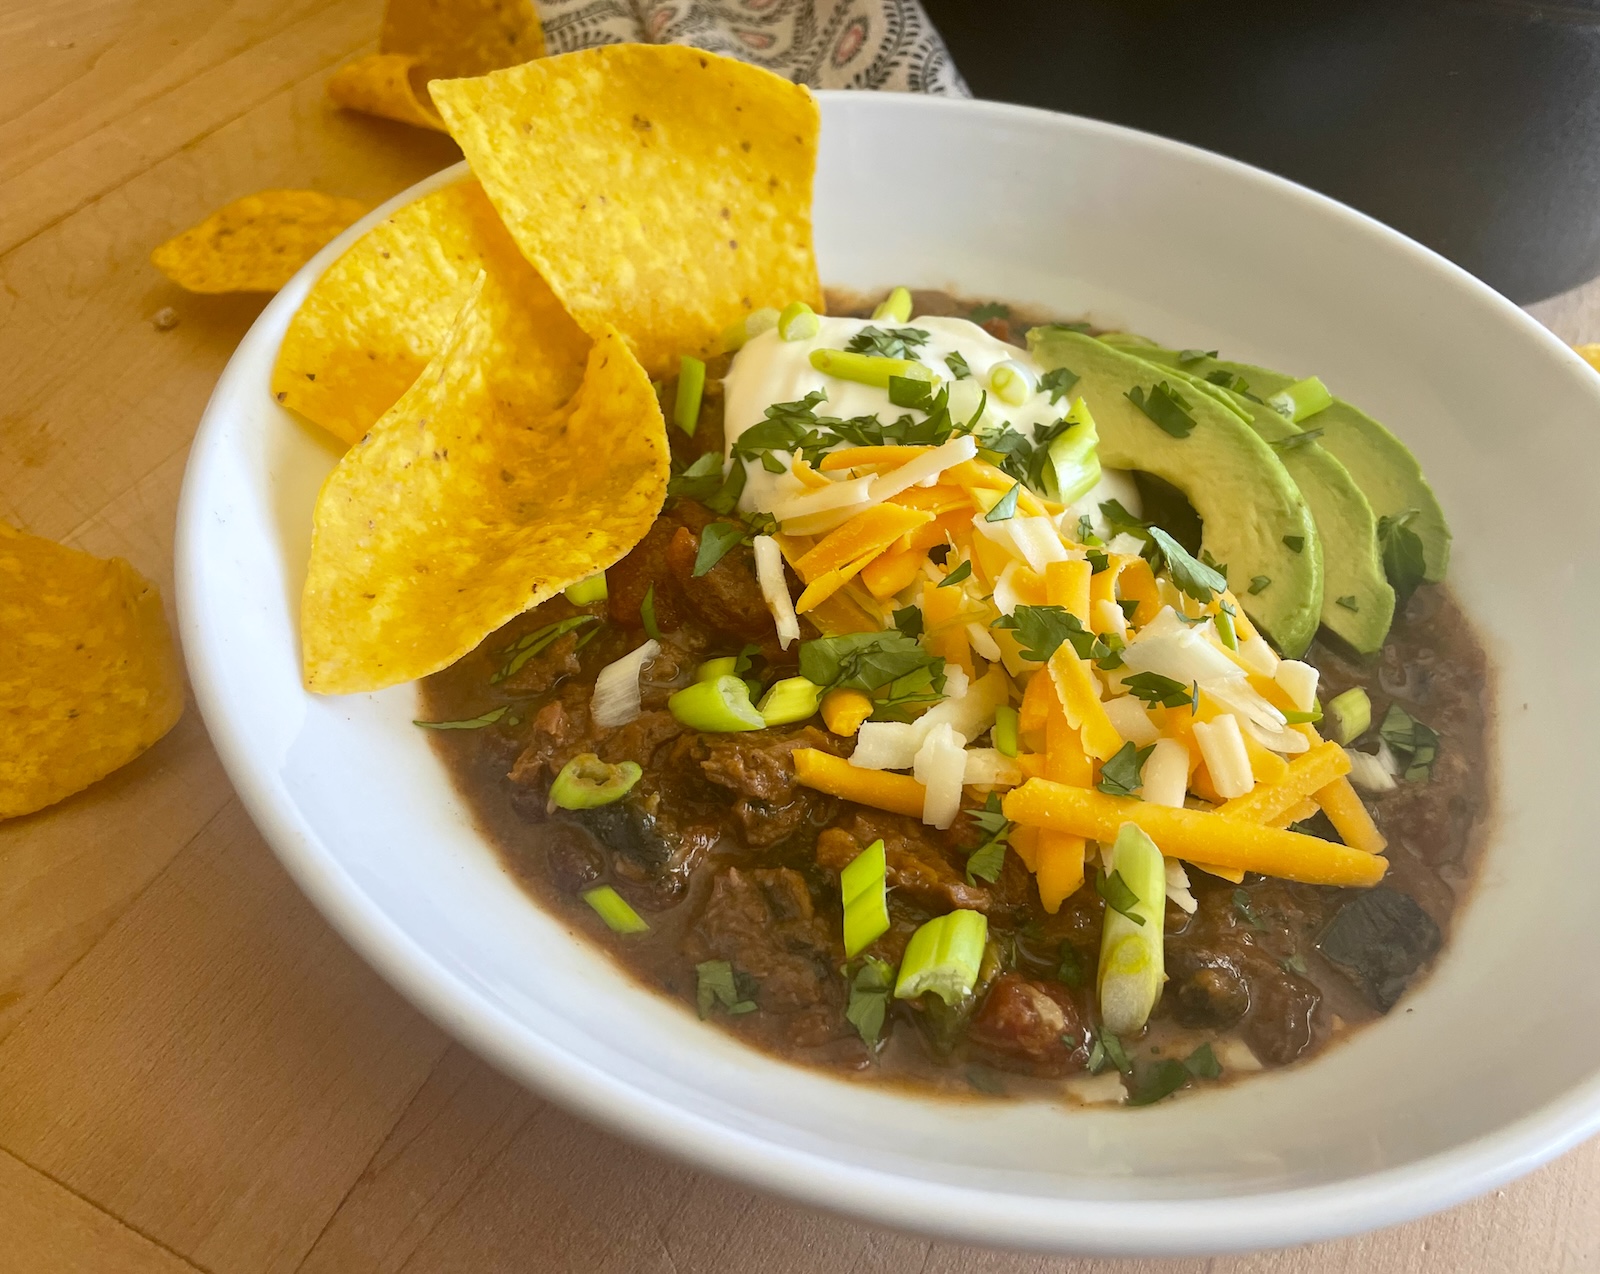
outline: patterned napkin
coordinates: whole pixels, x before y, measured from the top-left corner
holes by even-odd
[[[814,88],[873,89],[967,97],[971,94],[917,0],[537,0],[549,54],[562,53],[603,44],[629,42],[686,44],[749,62]]]

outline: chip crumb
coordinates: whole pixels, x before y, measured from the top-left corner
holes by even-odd
[[[165,306],[158,310],[152,317],[151,321],[154,328],[158,331],[169,331],[179,325],[180,317],[176,309],[171,306]]]

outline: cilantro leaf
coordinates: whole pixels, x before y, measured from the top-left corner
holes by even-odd
[[[1415,509],[1407,509],[1401,513],[1379,517],[1378,535],[1385,573],[1396,594],[1396,609],[1403,609],[1411,596],[1424,579],[1426,567],[1423,545],[1409,524],[1418,515]]]
[[[958,585],[970,577],[972,573],[972,565],[970,559],[962,562],[950,572],[946,576],[936,587],[943,588]]]
[[[1076,531],[1076,537],[1079,543],[1088,546],[1101,547],[1105,543],[1095,533],[1090,515],[1085,513],[1079,516]]]
[[[936,387],[930,381],[912,377],[890,376],[888,384],[888,395],[892,405],[926,412],[931,409]]]
[[[728,552],[745,538],[744,529],[732,523],[719,521],[708,524],[701,533],[695,561],[691,572],[693,577],[702,577],[717,565]]]
[[[1303,551],[1305,543],[1305,536],[1289,536],[1287,535],[1282,538],[1282,543],[1297,555]]]
[[[1049,401],[1053,405],[1066,396],[1080,379],[1078,374],[1064,367],[1045,372],[1039,379],[1039,389],[1049,393]]]
[[[1142,767],[1154,749],[1154,743],[1140,750],[1129,740],[1110,758],[1103,763],[1100,778],[1096,785],[1097,790],[1108,795],[1127,797],[1134,797],[1142,783]]]
[[[800,647],[800,673],[825,691],[833,688],[856,689],[875,697],[874,720],[906,719],[912,707],[937,701],[944,694],[945,660],[928,654],[915,639],[895,630],[819,638],[805,643]]]
[[[1258,402],[1262,400],[1249,392],[1249,382],[1241,376],[1225,369],[1216,369],[1205,376],[1206,381],[1224,388],[1231,392]]]
[[[1208,351],[1194,348],[1180,350],[1177,356],[1177,360],[1180,366],[1187,367],[1194,363],[1202,361],[1208,358],[1218,358],[1218,350],[1212,350]]]
[[[994,319],[1009,319],[1012,311],[1008,305],[996,302],[987,302],[975,306],[971,309],[969,316],[971,321],[979,324]]]
[[[1234,910],[1249,927],[1256,930],[1262,930],[1266,927],[1252,907],[1250,897],[1247,891],[1242,888],[1238,888],[1233,891],[1232,898]]]
[[[1064,641],[1071,641],[1081,657],[1087,658],[1093,653],[1094,635],[1086,630],[1075,614],[1058,605],[1018,605],[1010,616],[1003,616],[993,622],[991,627],[1016,631],[1023,658],[1041,663],[1046,663]]]
[[[1186,438],[1197,425],[1189,411],[1190,404],[1165,380],[1147,390],[1139,385],[1127,391],[1125,396],[1162,431],[1175,438]]]
[[[1189,687],[1157,672],[1135,672],[1131,677],[1123,677],[1123,683],[1130,694],[1153,707],[1158,704],[1163,707],[1181,707],[1190,702]]]
[[[876,1047],[881,1037],[895,978],[895,968],[881,958],[866,956],[851,979],[845,1016],[869,1047]]]
[[[956,380],[970,378],[972,374],[970,367],[962,354],[957,350],[946,356],[945,361]]]
[[[1264,575],[1257,575],[1252,578],[1247,591],[1251,595],[1258,595],[1266,589],[1272,582],[1271,577]]]
[[[853,336],[845,346],[846,352],[901,359],[916,359],[918,350],[931,338],[926,330],[911,327],[881,328],[869,325]]]
[[[1165,559],[1172,582],[1181,592],[1202,603],[1210,601],[1214,595],[1227,589],[1227,581],[1223,574],[1193,557],[1166,532],[1157,527],[1150,527],[1149,533]]]
[[[1186,1069],[1197,1078],[1215,1079],[1222,1074],[1222,1068],[1215,1055],[1210,1042],[1199,1045],[1184,1062]]]
[[[1395,755],[1407,765],[1403,776],[1407,782],[1421,782],[1430,779],[1433,766],[1437,758],[1440,740],[1436,732],[1409,714],[1398,703],[1392,703],[1379,729],[1379,735]]]
[[[985,521],[993,523],[1008,520],[1015,516],[1019,493],[1022,485],[1019,480],[985,515]]]
[[[1138,896],[1116,870],[1108,874],[1102,872],[1097,874],[1096,883],[1096,890],[1111,908],[1142,927],[1145,923],[1145,918],[1132,910],[1139,902]]]
[[[1014,825],[1004,815],[998,795],[992,791],[987,796],[984,808],[980,810],[969,810],[968,814],[987,838],[968,856],[966,870],[968,884],[975,884],[979,878],[991,883],[997,880],[1003,868],[1006,848]]]
[[[1354,595],[1346,595],[1336,598],[1336,604],[1343,608],[1354,612],[1358,612],[1360,608],[1358,598]]]
[[[1135,535],[1142,539],[1148,540],[1148,524],[1131,514],[1118,500],[1112,499],[1099,504],[1100,510],[1113,537],[1118,534],[1127,533]]]
[[[1171,1058],[1167,1058],[1142,1071],[1129,1094],[1126,1104],[1131,1107],[1150,1105],[1160,1101],[1177,1091],[1189,1082],[1191,1075],[1183,1063]]]
[[[908,606],[893,610],[891,617],[895,628],[906,637],[915,638],[922,635],[924,628],[923,612],[916,606]]]
[[[414,720],[412,724],[426,729],[441,730],[461,730],[482,728],[500,721],[510,711],[511,705],[503,705],[486,712],[475,718],[450,721],[430,721]],[[506,722],[509,725],[518,724],[520,719],[514,718]]]
[[[1281,453],[1292,451],[1305,446],[1317,440],[1324,432],[1323,427],[1314,427],[1284,437],[1268,444]]]
[[[749,975],[735,969],[728,961],[709,961],[697,964],[697,1008],[702,1019],[709,1017],[714,1009],[719,1007],[729,1015],[739,1015],[755,1011],[758,1007],[753,998],[759,984]]]

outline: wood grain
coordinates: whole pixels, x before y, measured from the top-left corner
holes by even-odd
[[[1518,1183],[1441,1217],[1339,1243],[1227,1259],[1115,1263],[981,1250],[884,1231],[778,1201],[624,1143],[523,1090],[444,1038],[380,982],[313,912],[250,828],[193,713],[140,761],[58,808],[0,825],[0,1270],[25,1274],[258,1274],[426,1274],[433,1271],[767,1271],[1198,1274],[1442,1271],[1600,1271],[1600,1141]],[[147,264],[149,248],[233,197],[272,186],[316,188],[377,202],[457,157],[448,138],[331,110],[321,92],[328,70],[376,40],[380,0],[0,0],[0,516],[94,551],[125,555],[170,593],[174,510],[192,432],[218,374],[264,299],[190,297],[171,288]],[[1600,339],[1600,285],[1535,308],[1567,340]],[[159,332],[150,319],[168,306],[180,323]]]

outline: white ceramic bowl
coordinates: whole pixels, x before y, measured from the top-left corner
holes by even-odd
[[[861,289],[907,282],[1039,304],[1247,360],[1318,374],[1391,425],[1417,452],[1456,528],[1452,580],[1498,661],[1498,812],[1480,884],[1436,973],[1388,1018],[1311,1063],[1147,1109],[1083,1111],[1048,1104],[939,1102],[843,1082],[766,1059],[640,988],[516,889],[474,829],[413,717],[414,689],[325,700],[301,691],[296,626],[313,501],[337,451],[269,400],[269,371],[283,331],[314,276],[387,206],[329,245],[264,311],[222,376],[193,445],[179,516],[178,579],[183,641],[200,706],[229,773],[259,827],[306,892],[359,951],[438,1022],[509,1072],[600,1122],[722,1173],[890,1225],[991,1243],[1107,1253],[1190,1253],[1293,1243],[1391,1223],[1454,1203],[1524,1172],[1600,1128],[1600,859],[1590,730],[1600,717],[1600,681],[1594,662],[1600,380],[1529,317],[1445,261],[1370,220],[1296,186],[1197,150],[1098,123],[1019,108],[893,95],[825,94],[816,237],[824,280]],[[456,175],[450,171],[399,197],[400,203]]]

